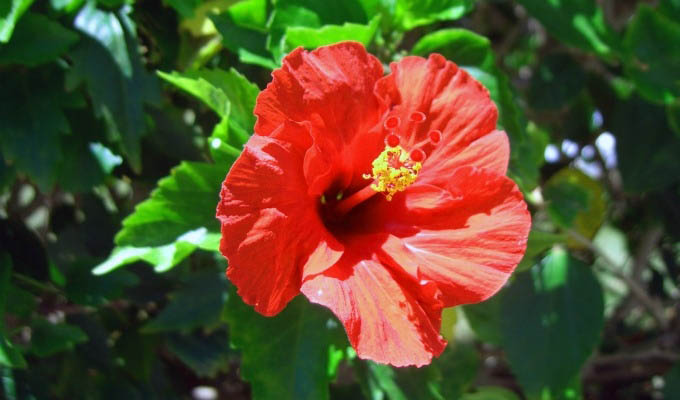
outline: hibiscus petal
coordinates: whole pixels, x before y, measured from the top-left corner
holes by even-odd
[[[438,54],[433,54],[427,59],[416,57],[406,57],[396,63],[391,64],[392,73],[383,78],[376,87],[378,97],[390,98],[395,105],[390,112],[390,116],[396,116],[402,122],[395,132],[400,136],[405,147],[411,148],[424,141],[431,130],[439,130],[442,134],[441,142],[432,150],[424,164],[419,180],[423,182],[442,184],[448,179],[439,167],[477,139],[491,133],[496,127],[498,112],[486,89],[466,72]],[[418,122],[413,113],[424,113],[425,121]]]
[[[320,195],[334,182],[341,188],[347,187],[355,177],[365,172],[365,168],[380,151],[383,137],[371,132],[377,125],[387,106],[373,94],[374,84],[383,76],[383,68],[378,59],[366,52],[361,44],[354,42],[344,42],[336,45],[320,48],[311,52],[298,48],[284,58],[282,68],[272,72],[273,80],[258,97],[254,113],[257,117],[255,132],[260,135],[268,135],[287,119],[298,122],[309,121],[314,145],[310,147],[305,158],[305,173],[309,194]],[[374,150],[368,152],[362,151],[348,152],[346,148],[357,142]],[[361,168],[360,172],[355,171],[356,166]]]
[[[437,306],[418,298],[418,290],[414,291],[410,282],[397,279],[378,259],[376,255],[369,254],[375,239],[368,237],[355,237],[352,245],[346,244],[346,250],[339,262],[321,274],[310,278],[303,283],[301,291],[311,301],[325,306],[332,310],[344,325],[351,343],[360,358],[400,366],[429,364],[433,356],[439,355],[447,344],[439,334],[441,319],[441,305]]]
[[[522,195],[511,180],[492,171],[470,167],[456,169],[452,175],[448,187],[444,189],[429,185],[416,186],[405,193],[402,212],[399,218],[401,226],[383,245],[383,249],[390,257],[394,265],[399,266],[415,279],[436,282],[443,295],[443,302],[446,307],[482,301],[494,294],[501,288],[523,256],[531,223],[530,216]],[[402,227],[410,225],[412,229],[407,235],[403,235],[407,230]]]
[[[316,213],[315,201],[307,195],[307,187],[302,172],[303,151],[300,146],[281,139],[288,137],[302,137],[306,131],[296,124],[285,123],[269,137],[255,135],[250,139],[241,155],[234,164],[223,185],[216,214],[222,225],[221,253],[230,261],[227,274],[232,283],[238,287],[238,292],[245,302],[254,306],[257,311],[265,315],[275,315],[297,294],[304,274],[317,273],[333,265],[342,255],[342,246],[326,230]]]
[[[448,174],[457,168],[468,165],[492,171],[500,175],[506,175],[510,154],[510,150],[509,141],[506,133],[502,131],[495,131],[477,139],[457,153],[450,157],[441,157],[435,161],[428,162],[426,168],[420,176],[422,182],[433,181],[427,177],[431,178]]]

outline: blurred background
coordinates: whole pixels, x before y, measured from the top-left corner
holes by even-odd
[[[0,313],[0,399],[462,399],[466,400],[569,399],[680,399],[680,162],[680,0],[241,0],[0,0]],[[428,367],[398,369],[357,359],[342,328],[330,313],[299,296],[278,317],[264,318],[242,303],[223,275],[227,264],[217,250],[220,230],[214,214],[221,182],[252,131],[254,100],[286,53],[299,46],[311,49],[344,40],[359,40],[386,65],[408,54],[425,56],[435,51],[465,68],[488,88],[500,111],[499,125],[511,138],[512,154],[509,175],[519,184],[534,218],[526,255],[508,285],[488,302],[445,310],[441,333],[451,342],[443,354]]]

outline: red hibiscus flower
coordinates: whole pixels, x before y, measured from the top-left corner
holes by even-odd
[[[273,72],[273,80],[258,97],[254,112],[257,117],[254,133],[225,179],[217,211],[222,233],[220,252],[229,260],[227,275],[244,301],[268,317],[281,311],[291,299],[301,292],[311,301],[330,308],[343,324],[358,357],[399,366],[428,364],[447,344],[439,334],[442,308],[482,301],[497,292],[523,256],[531,219],[520,191],[505,175],[510,156],[507,135],[496,129],[497,110],[484,87],[453,63],[434,53],[427,59],[409,56],[391,65],[391,73],[384,76],[382,64],[358,43],[346,42],[308,52],[299,48],[286,57],[281,68]]]

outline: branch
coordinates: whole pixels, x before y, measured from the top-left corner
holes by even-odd
[[[621,267],[606,254],[602,251],[590,240],[574,230],[567,230],[568,234],[575,240],[585,246],[604,261],[604,264],[594,264],[599,268],[609,273],[624,282],[628,287],[631,293],[649,312],[661,329],[666,329],[668,325],[663,308],[649,296],[644,288],[636,281],[622,272]]]

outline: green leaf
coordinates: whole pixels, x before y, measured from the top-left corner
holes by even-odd
[[[153,319],[141,328],[141,333],[152,333],[172,331],[187,331],[200,327],[209,327],[219,323],[227,297],[227,281],[224,273],[204,272],[192,275],[181,289],[172,294],[171,300],[165,308]]]
[[[162,246],[173,242],[181,235],[200,228],[206,228],[208,232],[219,232],[219,225],[215,216],[215,209],[218,202],[221,184],[226,174],[226,169],[212,164],[196,162],[183,162],[172,170],[171,175],[160,180],[157,189],[152,192],[151,197],[138,205],[133,213],[124,220],[122,229],[116,236],[115,242],[119,246],[145,247],[150,246]]]
[[[559,226],[566,229],[572,229],[587,238],[593,237],[605,218],[606,208],[605,193],[600,183],[589,177],[579,170],[571,168],[564,168],[550,178],[544,185],[543,194],[548,204],[547,210],[553,221]],[[570,246],[582,247],[576,242],[569,241]]]
[[[501,307],[505,291],[503,291],[483,302],[463,306],[464,315],[479,340],[495,345],[500,346],[502,341],[500,323]]]
[[[641,95],[650,102],[672,104],[680,95],[680,20],[675,21],[645,5],[640,5],[626,33],[624,41],[624,47],[626,52],[625,65],[625,71],[634,81]]]
[[[486,37],[476,34],[470,30],[458,28],[450,28],[436,31],[422,37],[414,46],[412,50],[413,54],[425,56],[431,53],[440,53],[446,58],[460,65],[482,67],[487,70],[493,67],[494,60],[491,50],[491,43]]]
[[[411,367],[395,369],[396,373],[396,382],[408,399],[431,399],[435,400],[452,399],[458,399],[462,394],[472,383],[477,375],[479,364],[479,356],[475,347],[471,344],[458,342],[449,344],[442,354],[433,360],[430,365],[419,368]]]
[[[372,42],[378,28],[380,20],[380,15],[376,15],[367,25],[363,25],[352,23],[346,23],[342,25],[325,25],[320,28],[296,27],[290,27],[286,29],[285,38],[287,48],[292,49],[301,46],[309,49],[313,49],[322,46],[348,40],[357,41],[367,46]]]
[[[219,372],[229,368],[228,361],[230,353],[229,341],[226,334],[222,330],[206,336],[198,334],[189,336],[176,334],[170,335],[166,343],[167,349],[195,372],[197,376],[214,378]]]
[[[74,12],[80,8],[85,1],[86,0],[50,0],[50,4],[52,9],[70,14]]]
[[[267,37],[266,33],[239,25],[232,14],[227,12],[220,15],[214,15],[210,17],[221,36],[223,45],[232,52],[238,55],[241,62],[249,64],[259,65],[269,69],[273,69],[279,67],[266,47]]]
[[[586,81],[585,74],[578,63],[575,62],[572,57],[566,54],[552,54],[543,58],[540,64],[534,73],[531,80],[528,93],[528,99],[532,107],[539,109],[558,109],[566,107],[573,103],[579,94],[583,91]]]
[[[237,123],[245,132],[251,132],[255,122],[253,111],[259,90],[257,86],[250,82],[233,68],[227,71],[218,69],[193,71],[182,73],[174,72],[170,74],[158,71],[158,74],[161,78],[201,100],[205,104],[223,118],[229,116],[231,122]]]
[[[396,0],[395,11],[395,20],[397,21],[398,27],[404,30],[410,30],[418,26],[430,24],[439,21],[454,20],[459,18],[471,10],[474,4],[473,0]]]
[[[555,0],[517,0],[520,4],[524,6],[531,15],[540,21],[549,33],[558,39],[570,45],[587,51],[591,51],[606,57],[612,56],[617,50],[617,39],[612,29],[605,21],[602,9],[597,4],[596,0],[571,0],[567,1]]]
[[[538,396],[547,391],[555,395],[568,388],[584,363],[599,342],[604,320],[603,315],[604,307],[602,290],[591,269],[562,250],[555,249],[530,273],[520,274],[505,293],[502,306],[501,323],[503,345],[512,370],[529,397]]]
[[[502,387],[492,386],[484,386],[479,388],[473,393],[467,393],[462,396],[459,400],[520,400],[519,396],[513,392],[507,389]]]
[[[93,274],[98,275],[106,274],[122,266],[139,261],[144,261],[154,266],[154,271],[160,273],[165,272],[178,264],[192,253],[198,248],[210,251],[217,251],[219,246],[219,242],[221,235],[218,233],[208,233],[205,228],[199,228],[180,235],[175,241],[167,245],[143,247],[123,246],[114,248],[109,258],[95,267],[92,271]]]
[[[680,398],[680,363],[677,363],[664,377],[664,389],[663,391],[665,399],[673,399]]]
[[[76,344],[83,343],[88,341],[88,336],[82,329],[77,326],[64,323],[54,324],[44,319],[37,319],[32,326],[32,331],[30,351],[38,357],[47,357],[68,350],[74,349]]]
[[[365,397],[372,400],[382,400],[386,396],[391,400],[407,400],[408,398],[398,385],[397,383],[394,369],[387,365],[378,364],[370,361],[362,362],[358,359],[353,362],[356,375]]]
[[[97,307],[107,304],[111,301],[119,298],[123,296],[126,289],[136,286],[139,282],[139,278],[134,274],[128,271],[119,271],[103,276],[96,276],[91,273],[88,268],[78,268],[76,272],[69,274],[65,289],[68,299],[73,303]]]
[[[123,75],[127,78],[131,77],[133,73],[132,63],[128,51],[128,47],[125,36],[125,31],[120,19],[112,12],[103,11],[95,8],[95,2],[88,2],[79,12],[74,21],[74,27],[96,41],[106,49],[108,53],[113,59]]]
[[[326,310],[307,302],[303,297],[299,296],[289,303],[283,311],[274,317],[264,317],[242,302],[236,291],[231,290],[224,318],[229,323],[232,345],[241,351],[241,376],[251,383],[253,399],[305,400],[306,399],[321,400],[329,398],[328,385],[330,379],[324,366],[328,365],[329,347],[333,336],[339,328],[337,323]]]
[[[536,262],[536,258],[556,244],[567,242],[568,236],[565,234],[559,234],[540,231],[532,229],[529,234],[526,251],[522,260],[516,269],[516,272],[522,272],[532,267]]]
[[[636,97],[626,102],[618,102],[611,123],[611,131],[616,137],[616,146],[618,165],[623,178],[624,189],[629,192],[642,192],[664,188],[678,181],[680,174],[680,165],[677,161],[677,156],[680,152],[680,137],[673,132],[668,125],[666,113],[663,107],[655,106]],[[646,132],[642,136],[639,132]]]
[[[56,176],[58,165],[62,159],[61,134],[71,131],[68,122],[61,108],[65,95],[63,88],[58,87],[59,79],[50,80],[37,78],[28,81],[18,78],[5,80],[0,95],[0,146],[5,159],[11,162],[18,170],[28,173],[43,191],[47,192],[51,187]]]
[[[55,21],[41,14],[27,13],[18,24],[14,33],[13,40],[6,45],[0,47],[0,64],[21,64],[33,67],[40,64],[51,61],[68,50],[74,44],[78,41],[78,35],[74,32],[65,28]]]
[[[141,170],[141,157],[140,140],[146,129],[143,108],[144,104],[155,104],[161,99],[157,80],[143,68],[141,57],[138,53],[139,44],[136,37],[135,28],[128,15],[132,10],[125,6],[115,13],[93,9],[89,4],[76,18],[76,27],[88,35],[72,52],[73,67],[68,77],[71,88],[83,80],[87,84],[96,115],[105,121],[110,138],[119,142],[122,152],[136,172]]]
[[[9,2],[3,1],[0,5],[0,43],[7,43],[10,39],[17,21],[30,6],[33,2],[33,0],[10,0]]]

